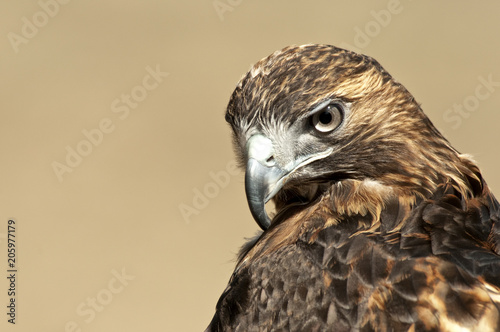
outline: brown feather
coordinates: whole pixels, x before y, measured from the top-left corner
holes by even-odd
[[[243,166],[247,162],[246,143],[256,132],[271,138],[276,146],[284,151],[296,150],[311,151],[311,144],[328,142],[333,149],[332,155],[296,171],[274,198],[277,213],[268,229],[244,247],[229,285],[219,300],[209,331],[470,331],[500,331],[500,206],[483,179],[478,167],[471,158],[456,151],[431,123],[411,94],[372,58],[326,45],[305,45],[285,48],[256,63],[240,81],[230,99],[226,117],[233,130],[235,149]],[[343,103],[347,110],[340,130],[329,135],[313,136],[305,129],[298,134],[289,129],[297,123],[304,122],[312,109],[326,99]],[[274,154],[277,163],[285,165],[290,162],[290,153]]]

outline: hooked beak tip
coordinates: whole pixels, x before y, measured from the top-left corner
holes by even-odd
[[[248,204],[253,217],[261,228],[265,230],[270,227],[271,221],[265,209],[265,205],[276,193],[281,187],[280,180],[285,173],[276,166],[268,166],[262,165],[257,159],[250,158],[248,162],[245,177],[245,187]]]

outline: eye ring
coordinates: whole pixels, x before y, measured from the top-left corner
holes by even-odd
[[[343,117],[343,111],[342,106],[337,103],[330,103],[319,109],[310,117],[311,121],[311,125],[315,128],[314,129],[322,133],[326,133],[330,132],[334,130],[342,123]]]

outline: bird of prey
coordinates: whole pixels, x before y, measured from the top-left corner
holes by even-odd
[[[241,249],[235,270],[216,306],[216,312],[207,331],[500,331],[500,207],[471,157],[460,153],[440,134],[405,87],[397,81],[373,58],[329,45],[289,46],[257,62],[239,82],[230,99],[225,116],[233,131],[235,149],[245,173],[246,193],[250,211],[263,231]],[[264,206],[271,199],[275,204],[275,214],[270,217]]]

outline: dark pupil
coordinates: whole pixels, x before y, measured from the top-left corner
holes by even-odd
[[[330,112],[326,111],[324,112],[322,112],[319,116],[319,121],[323,124],[329,124],[332,120],[332,116]]]

